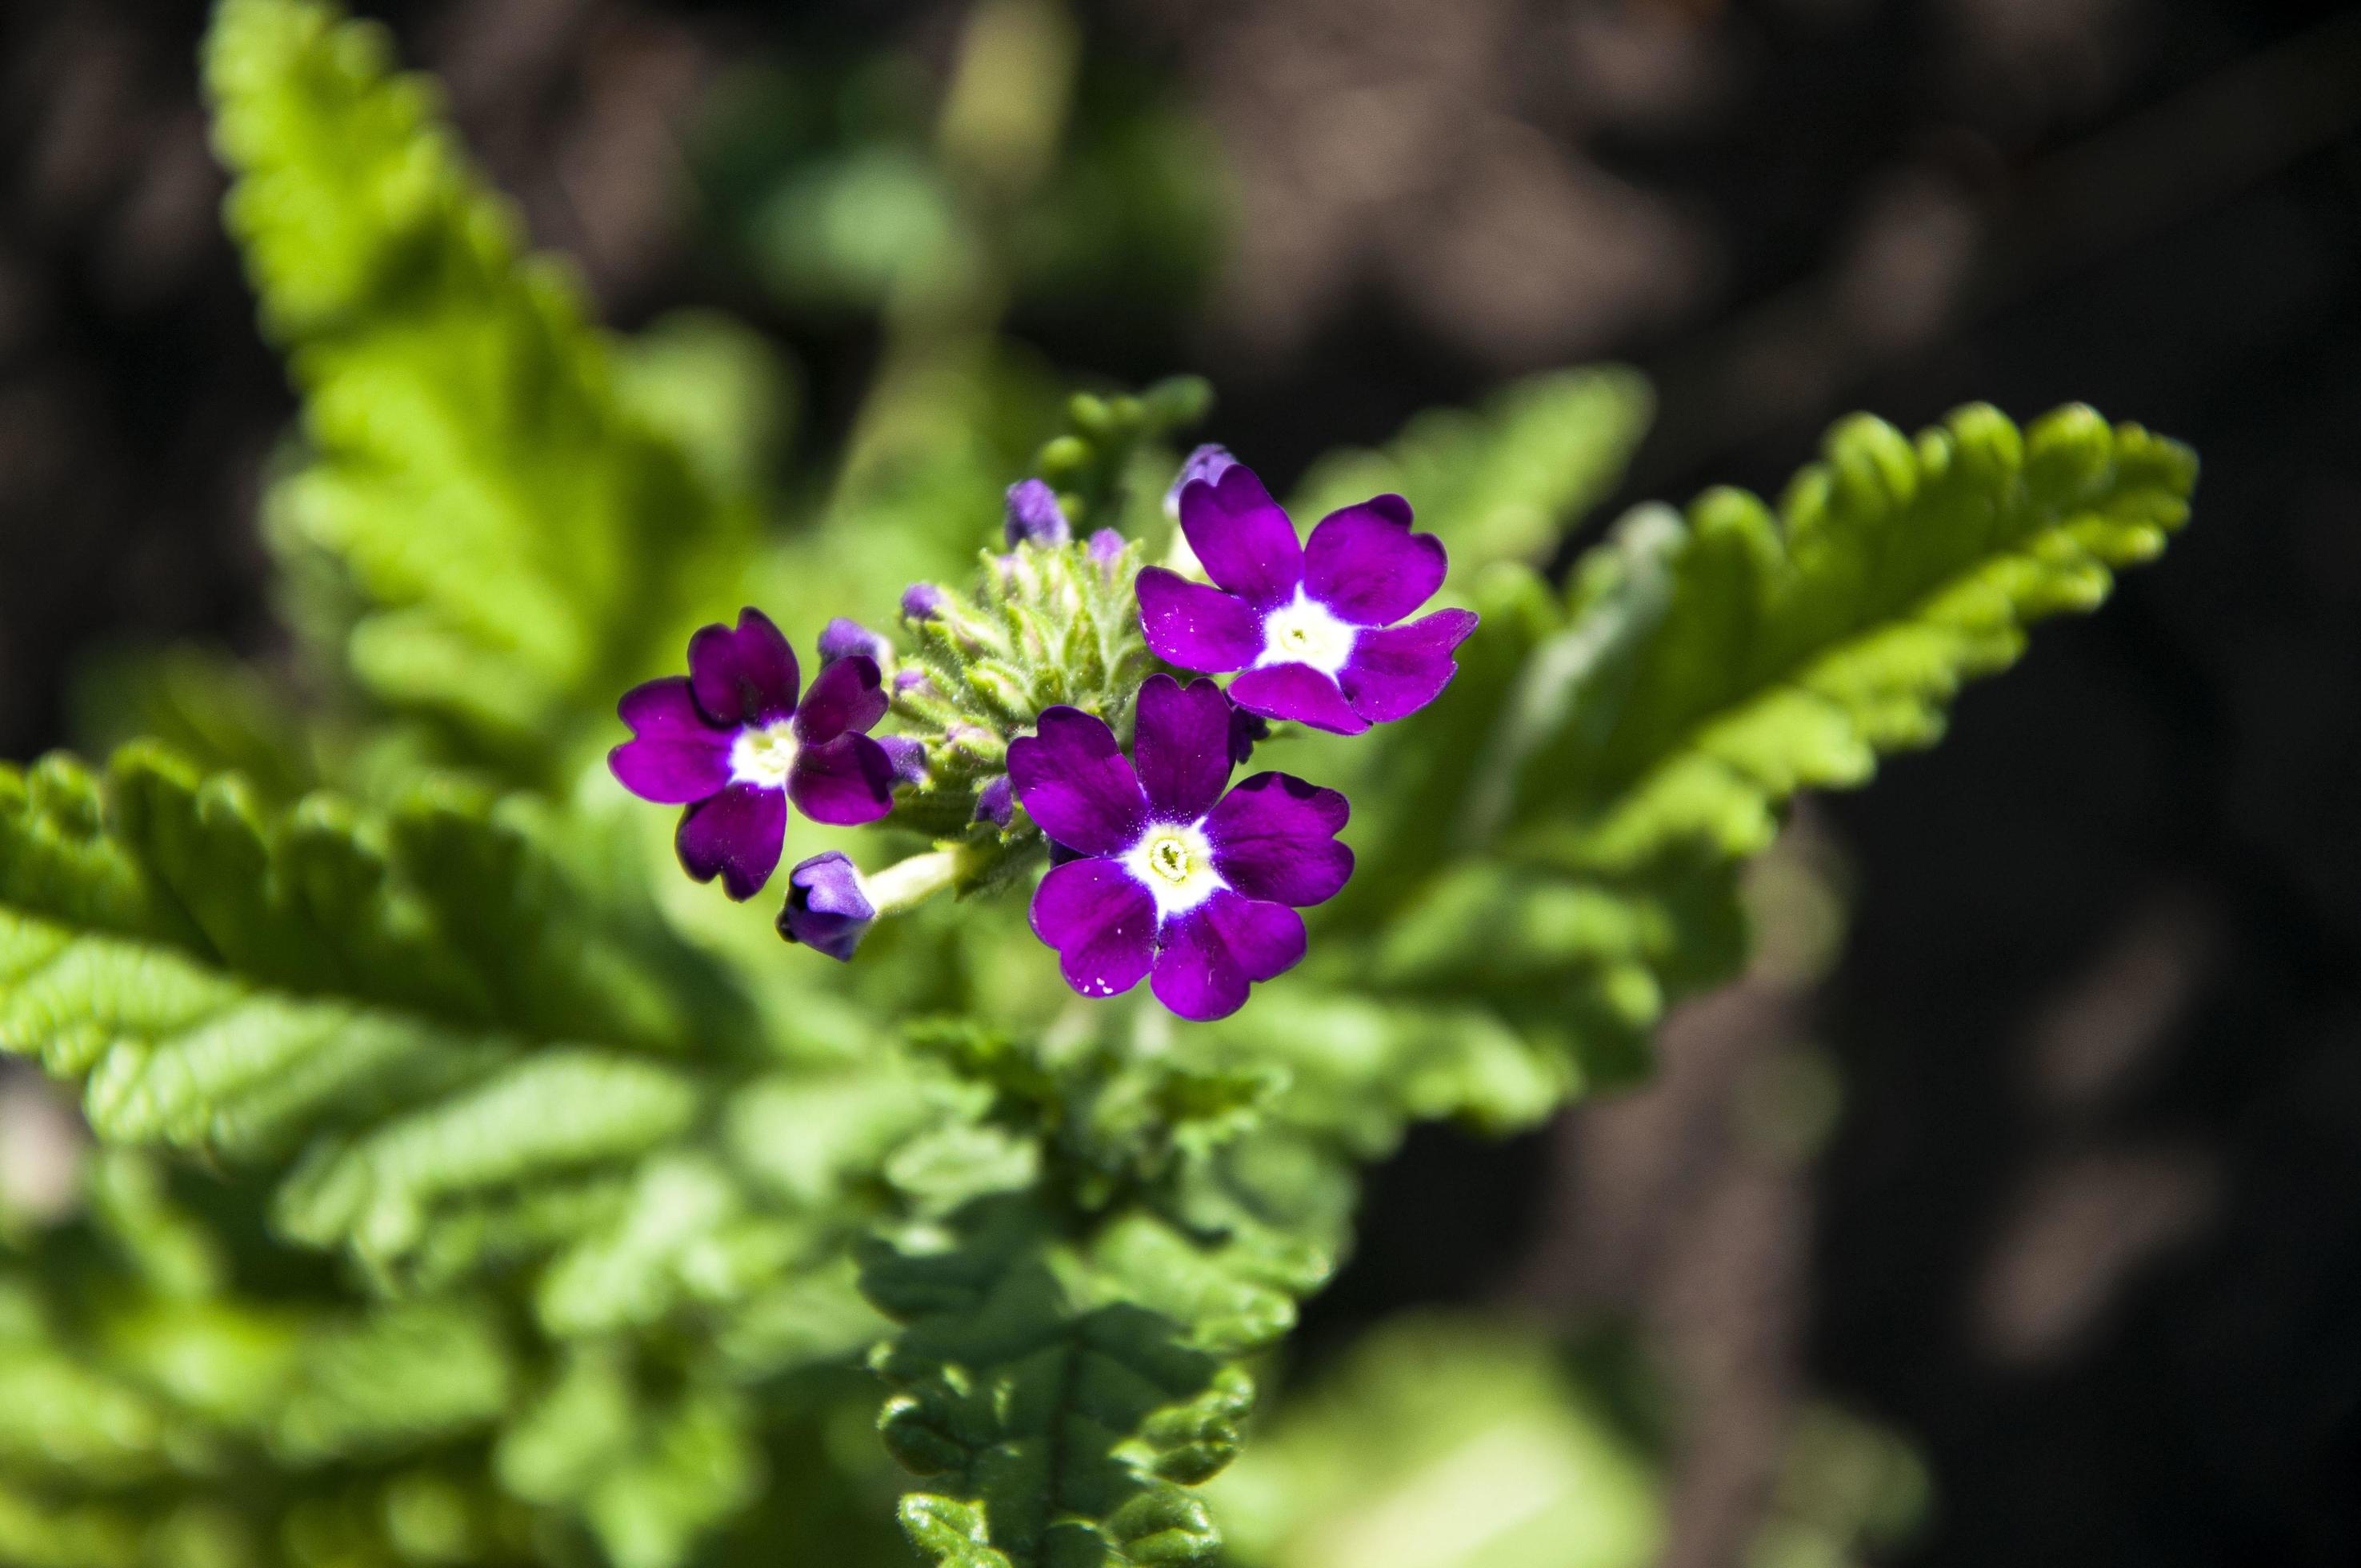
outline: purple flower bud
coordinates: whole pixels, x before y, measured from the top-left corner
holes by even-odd
[[[867,895],[857,870],[842,851],[830,850],[801,861],[790,873],[788,898],[776,922],[780,934],[787,942],[806,945],[841,962],[849,960],[875,917],[875,910]]]
[[[891,659],[892,646],[883,636],[847,618],[838,617],[829,621],[818,637],[818,647],[823,664],[851,655],[866,655],[883,664]]]
[[[909,585],[901,598],[900,609],[906,619],[916,621],[929,620],[940,612],[946,596],[939,587],[928,582]]]
[[[980,822],[990,822],[1000,828],[1007,827],[1013,813],[1013,790],[1010,776],[1003,773],[983,786],[978,795],[973,820]]]
[[[1234,767],[1249,762],[1255,744],[1268,739],[1270,727],[1265,718],[1246,709],[1233,707],[1230,714],[1228,738],[1229,755]],[[891,747],[891,740],[881,740],[880,744]]]
[[[1112,576],[1126,547],[1126,541],[1117,531],[1109,528],[1096,531],[1088,541],[1088,557],[1104,574]]]
[[[913,738],[903,736],[877,737],[878,744],[885,753],[891,765],[893,781],[896,785],[923,784],[928,775],[927,754],[923,743]]]
[[[1237,463],[1226,447],[1213,443],[1198,446],[1187,455],[1166,497],[1164,505],[1167,517],[1178,518],[1180,494],[1190,484],[1200,480],[1216,484],[1224,473]]]
[[[897,694],[906,693],[928,685],[929,679],[928,673],[923,668],[912,666],[897,670],[893,679],[894,691]]]
[[[1071,527],[1050,486],[1037,477],[1011,486],[1005,495],[1005,541],[1013,549],[1024,542],[1045,547],[1062,546],[1071,539]]]

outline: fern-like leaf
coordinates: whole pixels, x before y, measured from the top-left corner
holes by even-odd
[[[1770,842],[1795,792],[1864,784],[1882,752],[1934,743],[1959,686],[2015,662],[2035,620],[2098,605],[2118,569],[2153,558],[2187,515],[2196,463],[2185,447],[2077,407],[2057,411],[2023,433],[1994,410],[1976,406],[1914,440],[1866,416],[1837,427],[1823,461],[1799,473],[1777,511],[1737,490],[1711,491],[1687,511],[1641,508],[1581,563],[1564,605],[1527,573],[1504,567],[1477,585],[1486,618],[1448,699],[1400,728],[1371,766],[1384,782],[1356,881],[1334,916],[1370,944],[1332,943],[1335,971],[1368,975],[1399,996],[1489,1008],[1581,1076],[1625,1077],[1641,1063],[1647,1032],[1672,999],[1732,973],[1745,951],[1734,868]]]
[[[1439,534],[1462,577],[1498,561],[1543,565],[1557,541],[1614,487],[1653,416],[1653,396],[1646,379],[1628,368],[1603,367],[1548,372],[1510,384],[1490,396],[1478,411],[1437,409],[1418,415],[1381,451],[1344,451],[1323,458],[1306,477],[1293,510],[1305,522],[1386,490],[1412,499],[1421,528]]]
[[[749,465],[726,433],[700,443],[714,455],[692,464],[679,442],[641,413],[641,377],[620,377],[609,341],[588,323],[580,290],[555,262],[524,256],[515,214],[480,181],[439,119],[430,83],[392,71],[385,34],[312,0],[225,0],[207,39],[204,62],[219,152],[236,178],[226,208],[273,336],[286,350],[304,402],[305,460],[274,488],[266,509],[271,535],[290,559],[292,615],[382,705],[447,723],[469,747],[530,779],[571,756],[557,743],[674,646],[685,621],[727,592],[752,517],[742,487]]]

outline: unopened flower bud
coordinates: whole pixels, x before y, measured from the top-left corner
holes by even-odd
[[[901,614],[907,620],[920,621],[930,620],[939,613],[946,597],[942,589],[930,583],[918,583],[908,586],[900,600]]]
[[[892,767],[893,781],[896,785],[923,784],[928,776],[927,754],[924,743],[906,736],[877,737],[878,744],[886,755]]]
[[[883,665],[891,660],[892,646],[884,636],[848,618],[839,617],[829,620],[820,633],[818,647],[823,664],[847,656],[866,655]]]
[[[1126,541],[1117,531],[1110,528],[1096,531],[1088,541],[1088,556],[1092,563],[1111,578],[1126,549]]]
[[[1185,459],[1165,499],[1164,509],[1168,517],[1178,520],[1180,495],[1190,484],[1196,482],[1217,483],[1221,477],[1237,462],[1225,447],[1213,443],[1195,447]]]
[[[1071,527],[1055,493],[1046,482],[1035,477],[1010,487],[1005,495],[1005,541],[1012,549],[1027,543],[1046,548],[1062,546],[1071,539]]]
[[[997,827],[1007,828],[1013,814],[1013,789],[1010,775],[1004,773],[994,778],[979,792],[973,819],[979,822],[989,822]]]
[[[777,920],[777,929],[787,942],[806,945],[841,962],[849,960],[877,915],[857,870],[841,851],[830,850],[801,861],[790,873],[788,898]]]

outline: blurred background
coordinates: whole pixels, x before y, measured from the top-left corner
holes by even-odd
[[[1876,789],[1807,807],[1784,854],[1795,916],[1747,981],[1677,1015],[1653,1086],[1502,1145],[1429,1127],[1374,1179],[1356,1261],[1310,1308],[1291,1385],[1341,1389],[1283,1429],[1231,1506],[1251,1538],[1256,1485],[1316,1497],[1302,1428],[1415,1410],[1448,1362],[1475,1409],[1505,1412],[1564,1363],[1640,1356],[1675,1415],[1649,1442],[1663,1522],[1632,1535],[1665,1563],[2349,1563],[2361,1560],[2361,9],[2274,0],[1107,0],[1077,7],[1059,162],[1006,225],[1006,330],[1044,366],[1129,383],[1187,368],[1221,390],[1211,433],[1284,486],[1315,455],[1543,367],[1619,359],[1654,379],[1659,414],[1615,505],[1728,481],[1773,488],[1854,407],[1911,426],[1978,398],[2023,418],[2076,398],[2193,443],[2206,460],[2194,529],[2097,619],[2045,628],[2023,669],[1965,696],[1943,748],[1891,763]],[[16,0],[0,21],[0,752],[16,759],[77,740],[74,694],[113,649],[193,637],[267,656],[277,639],[253,518],[262,472],[293,408],[216,216],[222,189],[195,91],[196,1]],[[841,441],[914,270],[940,267],[961,227],[927,153],[967,5],[564,0],[360,5],[442,80],[470,146],[621,328],[701,305],[756,323],[782,347],[807,455]],[[21,1098],[0,1099],[0,1183],[39,1180],[43,1132]],[[1559,1498],[1598,1527],[1614,1487]],[[1289,1563],[1354,1562],[1334,1537]]]

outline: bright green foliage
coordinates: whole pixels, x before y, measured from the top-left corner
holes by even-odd
[[[727,992],[685,987],[693,960],[621,923],[602,929],[580,905],[568,910],[564,873],[532,839],[523,812],[442,793],[381,819],[323,795],[284,813],[262,811],[235,774],[202,781],[161,752],[132,749],[102,782],[63,758],[0,779],[0,1047],[38,1054],[53,1072],[89,1078],[88,1111],[101,1134],[132,1143],[159,1142],[233,1159],[267,1157],[317,1127],[379,1113],[390,1103],[513,1073],[525,1040],[579,1040],[625,1051],[677,1049]]]
[[[1381,452],[1343,451],[1322,460],[1307,477],[1291,510],[1305,525],[1329,511],[1390,489],[1413,500],[1421,528],[1442,537],[1462,578],[1499,560],[1540,565],[1570,528],[1613,488],[1651,421],[1653,399],[1646,380],[1627,368],[1601,367],[1547,373],[1511,384],[1492,396],[1481,411],[1435,410],[1418,416]]]
[[[1237,1361],[1274,1343],[1294,1321],[1294,1300],[1324,1280],[1338,1256],[1349,1186],[1315,1154],[1309,1170],[1252,1133],[1275,1081],[1268,1073],[1212,1073],[1160,1055],[1151,1040],[1106,1038],[1076,1053],[1022,1049],[999,1037],[951,1026],[927,1037],[930,1052],[995,1091],[991,1127],[1032,1130],[1038,1156],[1012,1164],[984,1157],[970,1134],[962,1183],[939,1190],[865,1253],[862,1285],[873,1302],[906,1326],[872,1358],[894,1392],[880,1424],[889,1446],[930,1488],[905,1498],[901,1517],[921,1551],[950,1568],[1063,1568],[1067,1565],[1210,1563],[1220,1541],[1202,1502],[1181,1488],[1217,1473],[1236,1452],[1254,1383]],[[978,1187],[1030,1188],[969,1196]]]
[[[387,815],[313,795],[289,811],[261,808],[235,776],[201,780],[164,754],[134,749],[100,779],[61,758],[0,777],[0,1045],[85,1083],[84,1110],[103,1140],[184,1150],[236,1170],[236,1226],[350,1256],[381,1300],[228,1296],[230,1256],[117,1181],[94,1193],[137,1245],[158,1306],[115,1312],[98,1360],[10,1358],[42,1381],[21,1391],[49,1451],[70,1437],[42,1411],[71,1405],[96,1440],[152,1426],[168,1472],[268,1461],[294,1472],[495,1435],[514,1497],[576,1509],[620,1565],[662,1568],[752,1496],[759,1416],[738,1388],[803,1365],[841,1364],[874,1336],[876,1321],[854,1298],[846,1254],[879,1161],[940,1106],[905,1077],[829,1100],[840,1069],[780,1057],[729,980],[637,907],[575,872],[545,848],[543,807],[434,786]],[[533,1437],[575,1374],[544,1392],[525,1332],[602,1349],[612,1420],[563,1423],[564,1464]],[[834,1153],[796,1124],[825,1105]],[[55,1519],[36,1536],[61,1552],[81,1526]],[[699,1124],[719,1116],[730,1133],[712,1153]],[[70,1295],[46,1321],[73,1322],[87,1311]],[[116,1475],[94,1459],[70,1466],[86,1481]],[[9,1445],[0,1438],[0,1496],[13,1484]],[[125,1542],[162,1528],[144,1512]]]
[[[555,263],[522,258],[514,214],[482,185],[434,114],[434,92],[423,80],[391,73],[383,33],[294,0],[225,0],[204,51],[218,150],[237,179],[225,209],[261,299],[263,317],[305,396],[305,457],[273,488],[268,509],[272,538],[289,556],[298,623],[382,706],[447,724],[465,746],[530,779],[568,753],[555,744],[661,658],[731,568],[749,525],[745,466],[690,461],[673,430],[645,416],[638,378],[620,375],[609,340],[587,323],[579,290]]]
[[[1915,441],[1867,417],[1838,427],[1824,461],[1800,473],[1776,512],[1737,490],[1712,491],[1682,516],[1660,506],[1638,510],[1578,565],[1565,603],[1521,568],[1500,566],[1474,585],[1485,624],[1464,649],[1451,697],[1400,726],[1370,757],[1356,875],[1333,916],[1370,946],[1329,942],[1334,972],[1367,976],[1407,999],[1488,1009],[1580,1080],[1625,1077],[1642,1064],[1645,1036],[1670,1000],[1731,973],[1745,952],[1734,868],[1771,841],[1784,803],[1797,789],[1861,784],[1882,751],[1932,744],[1958,686],[2015,661],[2035,620],[2098,604],[2117,568],[2152,558],[2186,515],[2196,466],[2186,448],[2073,407],[2022,433],[1995,411],[1971,407]]]

